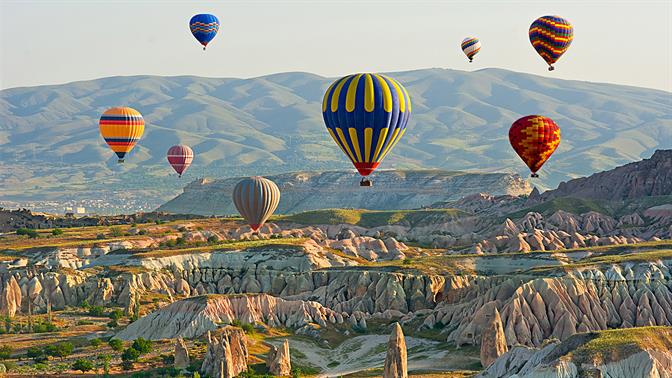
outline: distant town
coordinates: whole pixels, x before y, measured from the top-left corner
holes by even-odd
[[[158,198],[120,198],[117,196],[104,197],[97,199],[92,198],[57,200],[40,200],[14,201],[0,200],[0,207],[7,209],[18,209],[25,208],[36,212],[40,212],[58,215],[74,215],[78,216],[91,215],[105,215],[128,214],[140,212],[149,212],[157,208],[163,202]]]

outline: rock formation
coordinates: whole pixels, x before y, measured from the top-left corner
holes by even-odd
[[[5,315],[12,317],[21,309],[22,297],[22,292],[14,276],[10,276],[0,282],[0,312]]]
[[[268,367],[269,373],[275,376],[287,376],[291,374],[291,365],[289,344],[288,340],[284,340],[283,344],[279,347],[271,345],[271,349],[268,356],[266,366]]]
[[[174,350],[174,364],[175,368],[180,369],[184,369],[189,366],[190,362],[189,353],[186,344],[182,338],[177,338],[175,343]]]
[[[596,377],[627,378],[639,377],[648,378],[672,377],[672,328],[656,327],[654,328],[634,328],[630,330],[607,331],[623,333],[622,338],[612,338],[611,342],[602,344],[601,348],[582,348],[594,339],[602,337],[602,333],[590,333],[575,335],[563,342],[553,341],[538,349],[521,346],[517,346],[501,356],[491,365],[476,377],[481,378],[504,378],[508,377],[527,378],[541,377],[562,378]]]
[[[230,323],[236,320],[246,323],[264,323],[270,326],[281,326],[293,328],[299,328],[310,323],[316,323],[324,326],[329,322],[343,321],[342,315],[324,307],[316,302],[307,302],[299,300],[286,300],[263,294],[249,294],[247,295],[209,295],[189,298],[174,302],[151,313],[132,323],[114,337],[124,340],[132,340],[141,337],[152,340],[182,337],[190,338],[199,336],[210,330],[214,331],[223,323]]]
[[[487,367],[495,361],[501,355],[508,351],[501,318],[498,310],[495,307],[489,321],[486,326],[482,331],[482,334],[480,350],[480,357],[482,366]]]
[[[278,184],[283,193],[283,198],[276,212],[282,214],[290,212],[294,213],[302,211],[329,208],[351,208],[380,210],[393,209],[413,209],[431,205],[436,202],[460,198],[467,195],[487,190],[494,194],[520,195],[529,193],[531,188],[527,182],[518,175],[495,173],[482,174],[476,173],[449,172],[438,171],[378,171],[375,178],[377,185],[365,193],[360,190],[358,184],[351,179],[351,172],[343,171],[287,173],[267,177]],[[230,201],[219,201],[220,193],[227,193],[232,191],[239,178],[229,178],[215,181],[195,181],[186,186],[183,193],[160,207],[160,211],[206,215],[219,214],[235,214],[236,210]],[[332,190],[336,187],[340,188],[337,193]]]
[[[408,378],[407,365],[407,354],[406,345],[402,329],[399,323],[395,323],[387,345],[387,351],[384,368],[383,378]]]
[[[225,327],[217,332],[218,336],[209,334],[209,339],[205,356],[201,368],[201,372],[211,377],[232,378],[247,370],[247,363],[248,353],[246,336],[242,329],[234,327]]]
[[[588,177],[574,179],[560,184],[557,189],[548,191],[541,194],[541,200],[545,201],[560,197],[568,197],[618,201],[648,196],[669,195],[672,191],[672,150],[657,150],[651,158],[621,166],[611,170],[594,174]]]

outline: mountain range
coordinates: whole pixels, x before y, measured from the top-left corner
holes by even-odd
[[[334,79],[301,72],[292,72],[247,79],[155,76],[113,77],[58,85],[8,89],[0,92],[0,199],[11,200],[72,197],[123,198],[142,196],[153,199],[156,205],[178,193],[185,183],[201,176],[227,177],[300,171],[320,171],[351,168],[349,163],[326,133],[320,112],[323,92]],[[543,189],[554,188],[562,181],[590,174],[650,156],[654,150],[672,147],[672,106],[669,92],[617,85],[553,79],[498,69],[486,69],[470,72],[442,69],[424,69],[390,74],[404,84],[413,100],[413,113],[406,136],[382,165],[383,169],[433,169],[527,174],[526,168],[508,144],[508,128],[517,118],[530,114],[543,114],[555,120],[562,130],[562,142],[533,185]],[[116,165],[116,159],[100,137],[97,124],[100,114],[107,108],[120,105],[130,106],[140,111],[146,120],[145,135],[123,165]],[[178,181],[165,161],[166,149],[177,142],[193,146],[196,157],[185,179]]]

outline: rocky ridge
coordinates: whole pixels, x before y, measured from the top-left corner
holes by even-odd
[[[276,213],[281,214],[328,208],[351,208],[377,210],[400,209],[413,209],[431,205],[436,202],[459,198],[472,193],[487,190],[494,194],[520,195],[529,193],[532,187],[518,175],[495,173],[470,173],[424,170],[426,171],[379,171],[372,175],[375,185],[362,192],[358,182],[350,171],[313,172],[304,172],[267,176],[278,185],[282,193],[282,198]],[[203,179],[195,181],[185,187],[183,193],[160,207],[158,211],[207,215],[217,215],[236,214],[236,210],[230,198],[233,188],[241,177],[212,181]]]

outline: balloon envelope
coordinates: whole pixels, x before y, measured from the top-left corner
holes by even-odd
[[[208,44],[216,35],[219,29],[220,24],[216,16],[209,14],[197,14],[190,19],[190,29],[193,35],[205,48]]]
[[[549,158],[559,145],[561,138],[560,129],[554,121],[547,117],[536,115],[530,115],[519,119],[512,124],[509,133],[510,142],[513,148],[530,169],[534,177],[536,177],[536,173]]]
[[[334,82],[327,90],[324,97],[322,109],[324,122],[330,135],[343,152],[350,160],[362,176],[370,175],[403,136],[411,114],[411,102],[407,91],[397,80],[378,74],[365,73],[346,76]]]
[[[258,231],[273,213],[276,209],[279,203],[280,197],[280,192],[276,184],[272,181],[256,175],[255,177],[245,178],[236,185],[233,192],[233,201],[238,211],[248,223],[254,232]]]
[[[193,160],[193,151],[189,146],[185,145],[175,145],[170,148],[167,153],[167,159],[170,164],[175,171],[181,176],[184,171],[190,166]]]
[[[474,56],[480,51],[481,45],[480,41],[474,37],[467,37],[461,42],[461,47],[463,51],[468,58],[470,62],[472,61]]]
[[[549,70],[553,69],[552,65],[567,51],[573,39],[573,26],[566,20],[557,16],[543,16],[534,21],[530,27],[529,32],[529,38],[532,45],[539,55],[546,61],[549,66]]]
[[[137,142],[142,136],[144,132],[144,120],[141,114],[136,110],[129,107],[116,107],[106,110],[102,115],[99,122],[100,132],[105,141],[109,146],[118,156],[119,162],[123,162],[124,156],[133,149]]]

